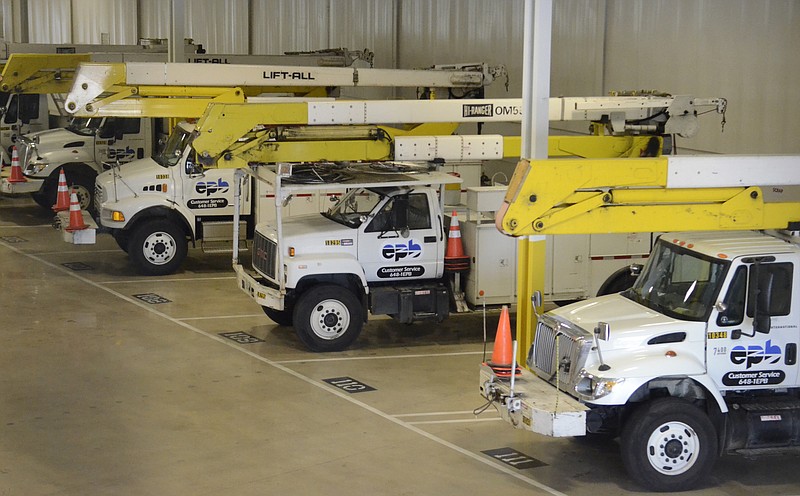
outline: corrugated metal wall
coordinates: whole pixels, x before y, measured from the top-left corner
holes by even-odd
[[[718,117],[705,116],[698,138],[679,141],[679,145],[706,151],[732,153],[800,153],[800,122],[793,116],[800,108],[800,92],[796,89],[800,71],[800,4],[797,0],[558,0],[554,1],[553,50],[551,86],[552,95],[600,95],[610,90],[651,89],[702,96],[725,96],[731,101],[725,131],[721,134]],[[442,63],[483,61],[506,64],[510,74],[510,92],[498,84],[487,90],[490,97],[521,95],[523,0],[252,0],[187,0],[186,35],[203,44],[210,53],[271,53],[342,46],[353,49],[371,48],[376,54],[376,66],[410,68]],[[165,38],[169,31],[169,2],[157,0],[0,0],[4,39],[21,42],[14,22],[9,19],[21,5],[27,5],[29,42],[99,42],[105,32],[112,43],[135,43],[139,37]]]
[[[605,61],[605,89],[626,88],[655,88],[676,93],[690,93],[700,96],[723,96],[729,98],[730,106],[724,133],[720,133],[714,118],[704,119],[699,137],[682,142],[684,146],[722,153],[800,153],[800,123],[795,116],[800,109],[800,3],[795,0],[662,0],[658,1],[614,0],[608,2]]]

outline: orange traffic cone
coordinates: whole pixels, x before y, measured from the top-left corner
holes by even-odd
[[[8,183],[16,183],[27,182],[27,179],[22,175],[22,171],[19,163],[19,159],[17,149],[15,145],[12,150],[12,156],[11,173],[8,179]]]
[[[491,360],[487,363],[498,377],[503,378],[507,378],[511,377],[511,371],[514,360],[512,348],[512,343],[510,327],[510,323],[508,307],[503,305],[501,314],[497,330],[496,337]],[[522,374],[519,367],[515,367],[514,375],[518,376]]]
[[[444,270],[451,272],[461,272],[469,270],[470,266],[470,261],[469,257],[464,255],[460,229],[456,211],[453,211],[448,236],[448,241],[444,261]]]
[[[65,211],[70,209],[70,194],[67,185],[64,171],[62,167],[60,170],[57,192],[57,202],[52,206],[52,210],[56,212]]]
[[[66,231],[70,232],[87,229],[89,227],[84,223],[79,201],[75,193],[71,193],[70,197],[69,218],[69,225],[66,229]]]

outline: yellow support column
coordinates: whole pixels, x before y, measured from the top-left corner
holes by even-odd
[[[521,365],[525,365],[528,351],[533,342],[537,321],[530,299],[536,290],[543,290],[545,283],[545,270],[546,248],[545,236],[535,235],[520,238],[518,242],[518,263],[517,272],[518,276],[516,326],[516,338],[518,342],[517,360]]]

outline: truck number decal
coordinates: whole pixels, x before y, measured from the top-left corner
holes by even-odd
[[[722,346],[724,347],[713,347],[712,350],[712,355],[716,356],[721,355],[726,355],[727,353],[727,347]]]
[[[727,335],[727,331],[713,331],[707,333],[707,338],[710,339],[726,339],[728,334]]]
[[[422,246],[414,242],[413,239],[409,239],[408,243],[387,244],[382,247],[382,254],[383,258],[397,262],[406,258],[419,258],[422,252]]]
[[[382,267],[378,269],[377,274],[379,278],[396,278],[419,277],[423,275],[425,271],[423,266],[415,265],[413,266],[389,267]]]

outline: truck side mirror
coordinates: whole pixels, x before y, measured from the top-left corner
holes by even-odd
[[[542,305],[542,295],[540,290],[536,290],[531,297],[531,302],[534,313],[538,318],[540,315],[538,310]]]
[[[597,326],[594,329],[594,333],[597,338],[608,342],[610,335],[610,325],[605,322],[598,322]]]
[[[772,293],[774,274],[770,272],[763,279],[758,277],[758,283],[756,300],[757,304],[754,313],[754,319],[753,324],[755,332],[769,333],[771,325],[770,311],[772,299]]]
[[[636,277],[638,277],[641,273],[643,266],[643,264],[631,264],[629,267],[630,272],[631,276]]]
[[[408,232],[408,210],[409,204],[408,197],[404,195],[394,197],[392,211],[392,224],[395,230],[402,232]]]
[[[751,272],[750,283],[748,289],[748,298],[752,303],[753,327],[754,332],[769,333],[771,325],[770,312],[774,274],[768,271],[762,276],[762,264],[757,262],[752,265]]]

